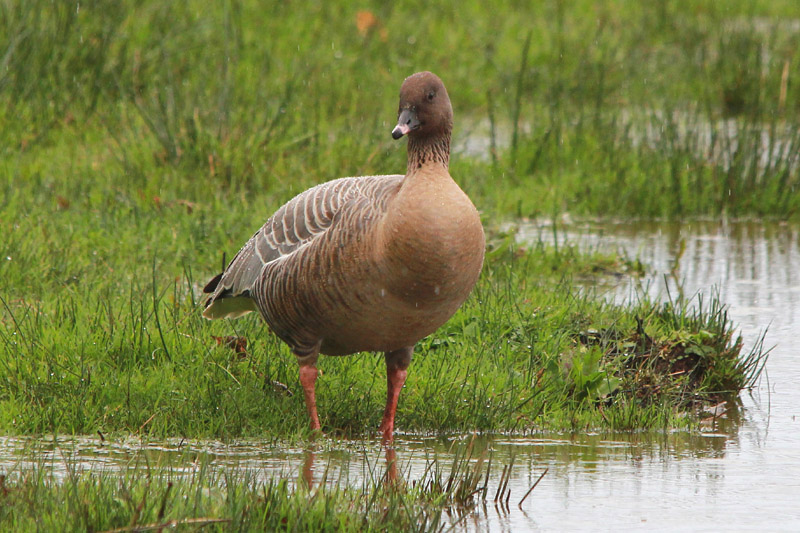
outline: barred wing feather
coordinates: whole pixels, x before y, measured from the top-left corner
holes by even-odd
[[[395,189],[403,179],[403,175],[389,175],[342,178],[318,185],[298,195],[278,209],[241,249],[223,272],[209,282],[203,292],[211,293],[202,316],[210,319],[223,318],[234,318],[252,311],[257,311],[256,301],[251,293],[267,264],[282,258],[291,261],[291,256],[329,230],[339,220],[351,222],[358,219],[357,213],[351,213],[346,211],[380,210],[385,208],[386,192]],[[349,216],[336,216],[342,212]]]

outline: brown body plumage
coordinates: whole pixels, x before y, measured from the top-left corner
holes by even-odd
[[[211,294],[203,314],[208,318],[234,317],[257,310],[273,331],[293,349],[301,366],[301,378],[313,428],[319,428],[315,402],[316,361],[319,354],[344,355],[362,351],[385,351],[389,390],[382,428],[386,440],[392,439],[396,402],[416,342],[434,331],[451,317],[472,290],[481,270],[485,243],[483,230],[475,206],[448,174],[452,112],[446,90],[437,76],[424,71],[406,79],[401,89],[398,126],[393,131],[394,138],[409,135],[407,174],[342,178],[312,188],[283,205],[245,245],[225,270],[205,287]]]

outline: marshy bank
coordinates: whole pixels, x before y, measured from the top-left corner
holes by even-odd
[[[772,392],[761,379],[754,391],[721,407],[693,408],[679,417],[680,395],[660,397],[660,408],[628,411],[655,415],[624,420],[632,428],[654,426],[650,431],[613,432],[609,424],[616,409],[603,406],[625,395],[611,395],[599,402],[597,382],[563,388],[559,397],[568,401],[570,417],[547,419],[557,413],[559,396],[553,395],[533,434],[524,437],[493,432],[473,438],[474,429],[432,426],[442,437],[399,434],[392,457],[373,440],[324,439],[314,444],[303,441],[302,404],[279,406],[294,399],[256,373],[265,373],[249,352],[245,355],[206,339],[219,358],[201,365],[219,370],[222,366],[245,386],[248,379],[258,380],[264,404],[256,406],[261,415],[277,409],[290,422],[290,431],[267,430],[258,440],[227,437],[225,442],[183,438],[158,439],[157,430],[164,422],[142,416],[142,426],[89,438],[55,437],[2,438],[4,522],[24,528],[64,523],[76,530],[175,525],[254,529],[267,527],[408,528],[436,530],[453,525],[467,529],[576,526],[600,519],[609,524],[686,525],[672,510],[677,504],[695,512],[692,525],[704,524],[697,513],[716,523],[722,512],[744,525],[755,518],[739,500],[755,494],[780,506],[793,482],[792,455],[791,389],[786,388],[799,370],[789,354],[778,350],[770,361]],[[706,265],[734,266],[717,289],[736,303],[731,312],[740,322],[744,311],[745,350],[753,349],[768,316],[794,317],[793,291],[783,290],[798,251],[791,228],[743,226],[725,232],[712,224],[684,226],[660,234],[640,225],[609,227],[593,224],[556,230],[557,251],[543,242],[533,254],[513,247],[490,258],[498,279],[515,279],[500,267],[511,261],[544,265],[535,284],[545,284],[546,272],[558,273],[545,288],[568,287],[570,292],[554,292],[552,299],[581,302],[600,287],[611,301],[630,297],[630,283],[652,287],[654,302],[660,291],[656,283],[668,271],[683,283],[684,291],[708,290]],[[475,392],[455,399],[461,407],[447,421],[473,425],[506,419],[502,409],[487,409],[472,403]],[[399,412],[401,424],[412,424],[422,412],[412,398],[448,387],[424,385],[431,375],[425,363],[417,366],[417,381],[408,384],[403,396],[412,406]],[[432,338],[428,349],[464,357],[469,352],[458,338],[469,330]],[[597,349],[597,343],[581,342],[581,333],[606,330],[583,325],[561,335],[575,353]],[[352,433],[369,435],[371,427],[358,415],[334,407],[348,398],[327,399],[340,418],[348,415]],[[360,360],[326,369],[331,392],[341,387],[340,372],[364,363]],[[621,259],[639,248],[641,240],[648,242],[644,278],[637,262]],[[780,302],[783,296],[787,304],[753,314],[747,300]],[[514,236],[525,241],[533,230],[541,243],[553,228],[520,229]],[[471,367],[491,383],[504,375],[496,368]],[[568,433],[552,433],[541,428],[548,421],[574,428]],[[615,495],[613,504],[596,506],[596,499],[610,491]],[[487,286],[479,291],[483,309],[492,308]],[[525,291],[515,282],[516,305],[525,305]],[[779,445],[788,463],[773,460],[773,446]],[[436,362],[436,373],[449,368],[431,355],[422,360]],[[163,407],[160,416],[176,419],[180,413]],[[563,381],[576,377],[564,366],[558,374]],[[233,410],[222,401],[219,406],[231,423]],[[284,361],[290,390],[296,388],[290,368]],[[507,369],[514,351],[507,349],[501,361]],[[766,471],[775,484],[756,484]],[[749,270],[742,257],[767,269]],[[538,485],[521,505],[517,505],[546,470]],[[451,394],[472,390],[467,380]],[[562,279],[567,270],[577,273],[568,284]],[[787,525],[798,517],[784,511],[783,519]],[[447,394],[429,403],[451,402]],[[327,419],[330,433],[342,431]],[[376,387],[374,402],[382,400],[380,387]],[[173,335],[164,319],[165,339]],[[154,364],[147,374],[159,380]],[[253,375],[236,369],[257,367]],[[780,331],[791,330],[791,323],[778,325]],[[498,335],[506,345],[513,336]],[[440,351],[455,342],[454,352]],[[245,395],[248,386],[233,391]],[[537,294],[537,302],[551,302]],[[509,272],[527,272],[517,266]],[[629,317],[634,332],[638,323]]]
[[[491,244],[483,275],[471,298],[455,316],[435,334],[421,341],[398,414],[402,430],[440,433],[508,431],[526,433],[543,429],[627,429],[691,427],[698,417],[684,415],[735,396],[753,384],[766,358],[760,344],[744,349],[722,304],[714,297],[701,308],[682,298],[664,302],[646,298],[623,305],[608,302],[579,287],[580,279],[640,267],[616,254],[580,252],[575,246],[550,247],[541,242],[529,248],[510,244],[510,235]],[[3,299],[4,374],[0,380],[5,393],[0,428],[9,434],[56,433],[84,434],[126,432],[158,438],[173,436],[236,438],[249,435],[304,436],[306,423],[292,356],[255,316],[234,323],[208,324],[198,314],[199,290],[188,271],[163,287],[158,284],[161,266],[154,260],[149,280],[133,280],[121,291],[117,277],[95,278],[92,285],[69,283],[56,297]],[[368,435],[377,424],[384,393],[382,359],[374,354],[361,354],[345,358],[324,358],[320,365],[319,400],[323,429],[331,434],[349,437]],[[236,343],[218,342],[233,331]]]
[[[610,300],[628,301],[636,285],[657,297],[672,293],[718,293],[731,303],[730,316],[739,326],[749,351],[767,327],[774,347],[767,362],[767,372],[753,390],[726,404],[695,412],[687,429],[614,432],[610,430],[557,433],[540,430],[528,436],[494,434],[426,436],[399,434],[395,444],[396,478],[407,484],[401,493],[386,491],[387,455],[375,439],[325,439],[313,444],[272,434],[256,439],[229,439],[225,442],[173,437],[163,441],[152,436],[60,437],[5,437],[0,444],[4,482],[4,519],[16,524],[69,523],[76,529],[162,524],[189,518],[230,520],[216,525],[220,530],[235,524],[256,528],[275,523],[315,526],[397,528],[435,529],[455,524],[466,530],[581,527],[600,521],[612,527],[717,527],[721,520],[744,527],[758,527],[767,516],[774,528],[790,528],[800,520],[793,502],[798,476],[797,388],[792,385],[800,378],[800,365],[791,347],[800,312],[800,279],[796,278],[800,255],[796,227],[776,224],[703,222],[688,224],[584,224],[558,227],[554,239],[563,250],[607,255],[640,254],[647,273],[642,277],[604,275],[582,290],[601,291]],[[524,241],[554,236],[552,227],[522,226],[516,235]],[[521,507],[517,504],[547,468],[547,472]],[[457,496],[459,487],[474,487],[475,494]],[[509,507],[498,497],[502,485]]]

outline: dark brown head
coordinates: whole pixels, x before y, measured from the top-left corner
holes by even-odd
[[[432,73],[427,71],[414,74],[405,79],[401,87],[397,126],[392,130],[392,137],[397,140],[405,134],[417,138],[432,136],[449,135],[452,129],[453,120],[452,107],[445,87],[439,77]]]

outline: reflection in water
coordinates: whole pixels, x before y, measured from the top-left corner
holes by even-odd
[[[69,471],[124,472],[140,468],[167,469],[173,477],[194,475],[200,467],[223,471],[247,471],[262,481],[279,478],[311,488],[348,485],[357,488],[379,484],[413,484],[434,478],[447,479],[457,459],[468,455],[472,464],[482,458],[490,473],[484,497],[476,496],[476,507],[448,509],[448,520],[467,530],[499,529],[518,532],[520,528],[561,527],[587,525],[586,513],[608,510],[603,494],[609,491],[625,498],[642,498],[653,493],[668,494],[672,485],[710,494],[722,493],[725,479],[717,461],[723,461],[732,437],[722,433],[696,434],[680,433],[644,433],[550,435],[533,438],[478,436],[443,438],[398,435],[394,447],[385,447],[374,441],[323,441],[306,448],[287,448],[250,441],[227,443],[211,441],[169,441],[165,442],[105,441],[94,438],[69,438],[42,440],[31,438],[0,438],[0,472],[13,476],[35,468],[53,472],[57,477],[66,478]],[[522,504],[518,504],[541,476],[540,483]],[[736,433],[736,422],[727,421],[727,430]],[[560,515],[573,509],[575,515]]]
[[[300,480],[306,488],[310,489],[318,485],[328,485],[328,475],[330,463],[326,463],[324,470],[315,474],[315,463],[317,460],[318,451],[313,447],[308,447],[303,452],[303,462]],[[381,482],[388,485],[395,485],[403,482],[401,477],[398,481],[397,466],[397,455],[394,447],[383,445],[385,460],[385,470],[381,478]],[[353,461],[347,457],[345,464],[348,465]],[[361,482],[368,481],[362,478]]]
[[[305,451],[305,458],[303,462],[302,475],[302,479],[306,487],[310,489],[314,487],[314,464],[316,457],[315,451],[311,447]]]
[[[43,440],[32,437],[0,437],[0,472],[10,474],[34,468],[44,468],[61,477],[67,475],[67,466],[87,471],[112,472],[138,468],[144,464],[154,467],[179,467],[182,472],[190,473],[195,465],[207,458],[215,467],[252,470],[267,479],[274,477],[294,478],[310,487],[344,481],[358,485],[363,480],[385,478],[390,484],[416,475],[435,465],[449,468],[453,458],[464,454],[466,446],[472,458],[491,457],[494,464],[520,466],[522,456],[530,455],[532,463],[553,464],[571,468],[578,466],[588,472],[598,471],[606,461],[665,463],[686,458],[724,458],[726,445],[735,442],[735,436],[722,433],[648,433],[545,435],[536,438],[494,435],[474,435],[452,438],[400,435],[393,446],[388,447],[372,441],[333,441],[309,447],[290,448],[248,440],[226,443],[214,441],[183,441],[148,442],[135,439],[123,441],[105,441],[92,437],[62,437]],[[728,422],[729,429],[736,423]]]
[[[43,468],[63,478],[68,469],[120,472],[146,465],[168,469],[176,475],[192,475],[200,462],[218,470],[244,469],[261,480],[280,478],[312,487],[349,485],[358,488],[382,482],[412,484],[436,473],[446,476],[455,461],[469,448],[473,463],[481,458],[492,462],[483,504],[449,511],[449,521],[465,531],[504,531],[631,528],[636,527],[707,530],[729,527],[747,529],[800,530],[800,415],[800,358],[793,346],[800,327],[800,233],[797,228],[775,224],[701,222],[690,224],[612,224],[557,228],[557,239],[600,250],[619,249],[632,258],[639,257],[649,270],[646,281],[619,280],[593,288],[610,298],[623,301],[643,289],[656,298],[682,290],[687,297],[716,288],[747,343],[753,343],[768,326],[767,345],[776,344],[767,364],[767,378],[750,394],[742,395],[742,409],[732,409],[701,433],[669,432],[558,435],[437,438],[398,434],[391,449],[372,441],[319,440],[309,448],[282,447],[254,441],[222,443],[212,441],[144,443],[137,440],[110,442],[92,438],[59,440],[0,437],[0,474],[17,475],[32,468]],[[520,229],[520,238],[550,240],[554,229],[531,226]],[[548,472],[521,506],[519,502],[547,468]],[[503,501],[494,502],[501,481],[505,487]]]
[[[397,485],[398,483],[402,483],[402,479],[398,480],[397,467],[397,454],[395,449],[392,445],[391,447],[386,447],[385,451],[386,465],[385,482],[391,485]]]

